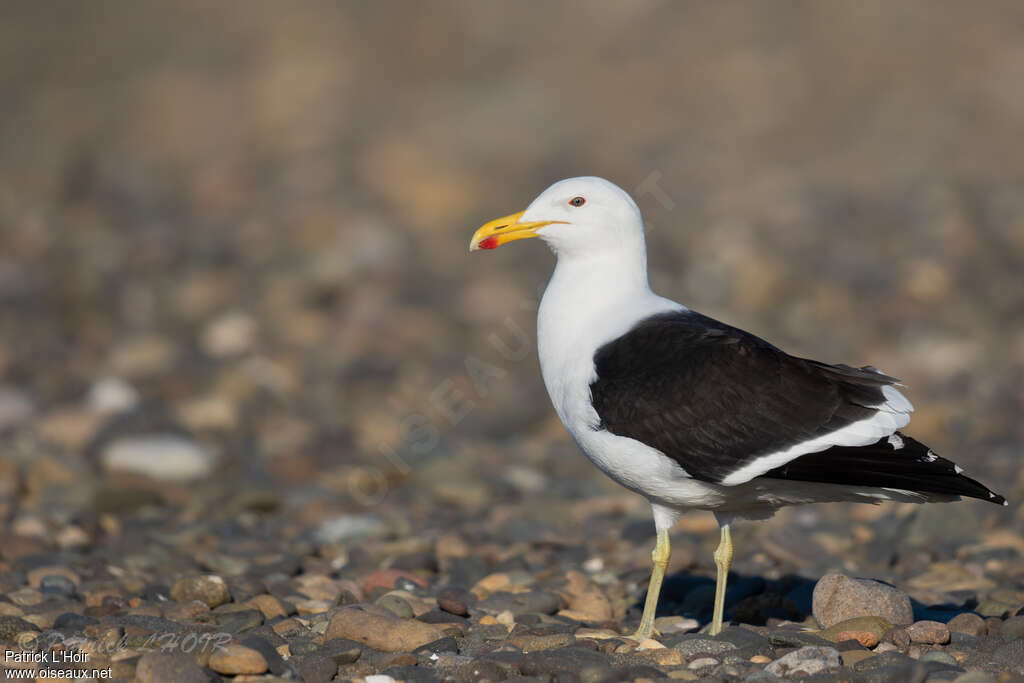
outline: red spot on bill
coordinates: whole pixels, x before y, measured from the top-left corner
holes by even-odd
[[[481,241],[478,245],[480,249],[484,249],[489,250],[494,249],[498,246],[498,241],[497,237],[493,236],[485,239]]]

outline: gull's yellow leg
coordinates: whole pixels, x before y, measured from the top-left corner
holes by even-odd
[[[733,554],[729,523],[721,524],[721,536],[720,543],[714,553],[714,558],[717,569],[717,579],[712,621],[710,635],[718,635],[722,629],[725,596],[728,573]]]
[[[652,553],[653,567],[640,625],[631,638],[638,640],[645,640],[652,636],[654,628],[654,622],[661,586],[670,558],[671,551],[668,529],[658,531],[656,544]]]

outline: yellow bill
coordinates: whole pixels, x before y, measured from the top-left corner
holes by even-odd
[[[565,221],[546,221],[518,222],[524,212],[520,212],[493,220],[480,227],[473,235],[470,245],[470,251],[481,249],[494,249],[501,245],[512,241],[536,237],[538,229],[554,223],[565,223]]]

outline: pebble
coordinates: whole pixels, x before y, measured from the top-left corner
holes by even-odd
[[[34,407],[32,402],[24,393],[13,387],[0,384],[0,432],[16,426],[28,420],[34,414]]]
[[[437,601],[439,607],[446,612],[459,616],[468,616],[470,606],[476,603],[477,599],[475,595],[467,589],[456,586],[449,586],[438,592]]]
[[[913,611],[909,596],[898,589],[883,583],[867,579],[857,579],[838,574],[827,574],[818,581],[814,589],[813,598],[813,614],[821,628],[827,628],[847,619],[862,616],[875,616],[883,618],[896,625],[909,624],[913,622]]]
[[[954,617],[948,622],[947,627],[951,632],[965,634],[973,636],[981,636],[986,634],[987,630],[985,620],[981,617],[972,613],[962,613]]]
[[[906,631],[910,637],[912,642],[926,644],[947,644],[950,640],[950,632],[946,624],[935,621],[922,620],[914,623],[906,627]]]
[[[932,651],[924,653],[919,657],[919,661],[926,662],[935,662],[954,667],[958,666],[958,662],[953,656],[946,652],[940,651]]]
[[[207,353],[215,357],[227,357],[241,354],[250,350],[255,342],[257,325],[252,317],[240,311],[230,311],[212,320],[203,330],[200,337],[200,346]]]
[[[695,631],[700,628],[700,623],[695,619],[677,616],[657,617],[654,623],[656,631],[663,635],[667,635],[687,633]]]
[[[168,683],[172,681],[179,683],[209,683],[209,678],[207,674],[195,661],[192,657],[182,652],[172,651],[149,651],[140,657],[136,666],[135,675],[135,680],[141,683]]]
[[[194,441],[177,435],[159,434],[137,436],[124,436],[115,439],[104,448],[101,457],[102,465],[108,473],[139,476],[160,482],[183,483],[193,482],[210,477],[214,470],[214,461],[208,452]]]
[[[1011,617],[1003,622],[998,633],[1003,637],[1020,639],[1024,638],[1024,615],[1020,615]]]
[[[568,608],[584,616],[590,620],[599,622],[611,619],[613,615],[612,605],[608,598],[600,588],[581,572],[573,570],[567,573],[568,585],[566,589],[569,595]]]
[[[807,646],[789,653],[767,665],[765,670],[770,673],[782,677],[799,676],[810,676],[831,671],[840,668],[842,664],[840,653],[833,648],[825,647]]]
[[[268,670],[268,664],[266,658],[257,650],[234,643],[229,643],[215,649],[209,659],[208,666],[215,672],[226,675],[253,674],[262,674]]]
[[[281,601],[274,596],[267,594],[261,594],[251,598],[245,603],[259,610],[263,615],[265,619],[273,619],[287,616],[287,611]]]
[[[736,645],[730,642],[715,639],[708,636],[698,635],[687,635],[670,646],[672,648],[682,653],[684,657],[690,658],[699,655],[715,655],[736,649]]]
[[[875,647],[886,633],[893,628],[892,623],[880,617],[868,616],[866,617],[856,617],[842,621],[829,627],[821,632],[821,636],[829,641],[837,643],[848,640],[855,640],[863,646],[869,648]]]
[[[699,657],[689,662],[687,666],[689,669],[694,670],[717,666],[720,660],[710,657]]]
[[[410,605],[409,602],[396,595],[390,594],[385,594],[376,600],[375,604],[386,609],[397,617],[405,619],[414,617],[413,609]]]
[[[179,602],[185,602],[197,600],[205,604],[212,609],[231,600],[230,592],[224,579],[215,575],[200,576],[184,578],[175,583],[170,592],[171,598]]]
[[[0,642],[9,643],[16,643],[19,635],[26,632],[34,632],[39,630],[35,625],[17,616],[0,616]]]
[[[390,590],[404,587],[403,581],[410,583],[414,586],[427,587],[427,582],[412,573],[400,570],[390,569],[383,569],[373,572],[364,578],[361,587],[363,592],[368,595],[376,589],[383,589]]]
[[[136,407],[139,401],[139,395],[133,386],[124,379],[114,376],[109,376],[96,380],[90,388],[86,400],[89,407],[94,412],[105,415],[110,415],[127,412]]]
[[[393,616],[386,617],[353,607],[343,607],[336,610],[331,618],[324,635],[324,641],[339,638],[349,639],[366,644],[374,649],[386,652],[407,652],[445,637],[445,633],[437,626],[410,619],[399,619]]]

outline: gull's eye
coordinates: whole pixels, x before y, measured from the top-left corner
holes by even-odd
[[[576,196],[569,201],[569,204],[574,207],[580,207],[584,205],[586,201],[584,197],[580,196]]]

